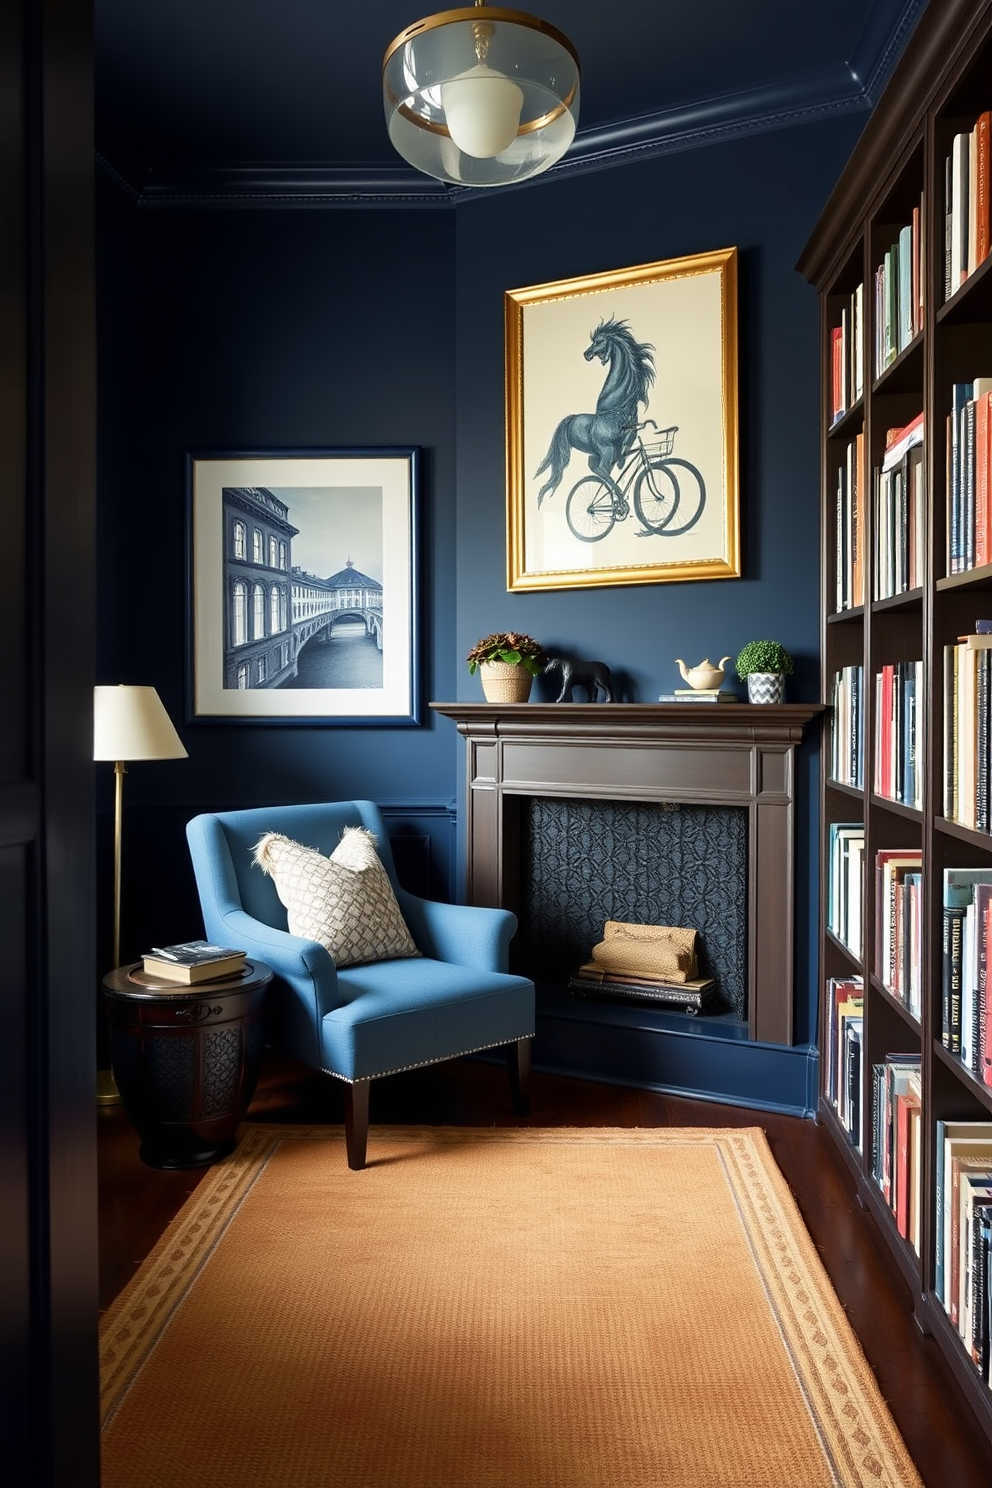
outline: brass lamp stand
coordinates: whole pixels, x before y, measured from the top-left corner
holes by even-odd
[[[94,760],[114,760],[115,782],[113,943],[113,964],[116,969],[120,964],[121,883],[123,783],[126,760],[137,760],[187,758],[187,753],[156,691],[152,686],[95,686],[94,693]],[[120,1100],[112,1069],[108,1068],[97,1073],[97,1102],[110,1105]]]

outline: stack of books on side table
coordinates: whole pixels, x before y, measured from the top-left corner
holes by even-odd
[[[203,940],[196,940],[153,948],[142,956],[142,968],[145,974],[182,984],[191,985],[235,975],[244,969],[247,955],[243,950],[220,946]]]
[[[718,703],[722,702],[729,703],[742,702],[741,698],[733,691],[719,688],[707,689],[699,689],[683,688],[659,695],[658,702],[665,703],[701,702]]]

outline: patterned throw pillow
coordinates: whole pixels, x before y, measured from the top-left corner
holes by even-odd
[[[396,899],[389,877],[376,851],[374,834],[363,828],[346,828],[335,851],[328,857],[281,834],[265,833],[254,848],[254,863],[272,878],[279,898],[286,908],[290,933],[325,944],[337,966],[419,955]]]

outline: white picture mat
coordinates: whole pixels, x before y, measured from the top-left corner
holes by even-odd
[[[365,456],[240,456],[194,459],[192,469],[192,537],[193,709],[195,716],[268,719],[341,717],[380,718],[404,717],[414,714],[413,621],[413,511],[412,464],[408,455]],[[344,493],[365,490],[382,498],[383,684],[381,688],[289,689],[235,689],[223,687],[224,615],[223,489],[227,487],[264,487],[289,506],[288,518],[295,526],[292,499],[294,492],[308,491],[318,505],[322,490],[332,505]],[[343,553],[336,568],[343,568],[350,553]]]

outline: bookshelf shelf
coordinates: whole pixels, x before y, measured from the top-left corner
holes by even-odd
[[[936,818],[933,823],[934,831],[959,840],[987,852],[992,851],[992,835],[986,832],[967,827],[957,822],[944,818]]]
[[[828,430],[827,437],[832,440],[848,437],[857,432],[863,422],[864,399],[860,396],[848,410],[834,421]]]
[[[870,798],[871,806],[880,810],[906,819],[922,825],[923,815],[921,810],[895,800],[890,797],[873,793]]]
[[[876,396],[917,392],[922,396],[924,369],[923,355],[924,339],[922,333],[916,336],[902,352],[875,379],[872,392]]]
[[[913,589],[872,602],[871,608],[873,612],[878,613],[889,611],[921,611],[923,596],[922,587]]]
[[[964,323],[974,320],[984,321],[992,317],[992,260],[986,260],[965,282],[947,302],[938,309],[936,317],[937,325],[941,327],[948,324]]]
[[[871,977],[871,986],[880,999],[902,1020],[918,1039],[921,1031],[920,1021],[901,1000],[893,995],[880,981],[876,976]]]
[[[936,581],[935,587],[938,593],[958,590],[969,590],[980,592],[992,589],[992,564],[987,564],[980,567],[953,574],[943,576]]]
[[[992,738],[980,722],[992,716],[992,661],[975,635],[992,607],[992,391],[992,231],[986,201],[977,227],[963,210],[971,171],[987,180],[992,131],[992,0],[944,0],[925,10],[797,266],[819,295],[823,398],[821,418],[821,687],[833,707],[821,778],[820,1013],[821,1091],[818,1113],[856,1183],[858,1195],[909,1288],[917,1321],[932,1337],[992,1445],[992,1309],[972,1328],[954,1293],[961,1268],[945,1266],[953,1186],[969,1139],[981,1173],[992,1139],[992,1002],[992,830],[986,830],[992,796]],[[969,1250],[987,1296],[992,1294],[992,1206],[978,1194],[973,1211],[979,1247]],[[835,930],[853,922],[859,955],[841,943]]]
[[[831,779],[826,781],[826,787],[831,790],[839,793],[859,802],[863,802],[863,791],[839,781]]]
[[[860,956],[838,936],[828,929],[825,933],[830,945],[844,956],[849,964],[851,971],[854,972],[860,969]]]
[[[955,1079],[968,1087],[973,1098],[992,1112],[992,1090],[980,1082],[963,1064],[960,1058],[950,1053],[938,1040],[934,1042],[934,1057],[951,1072]]]

